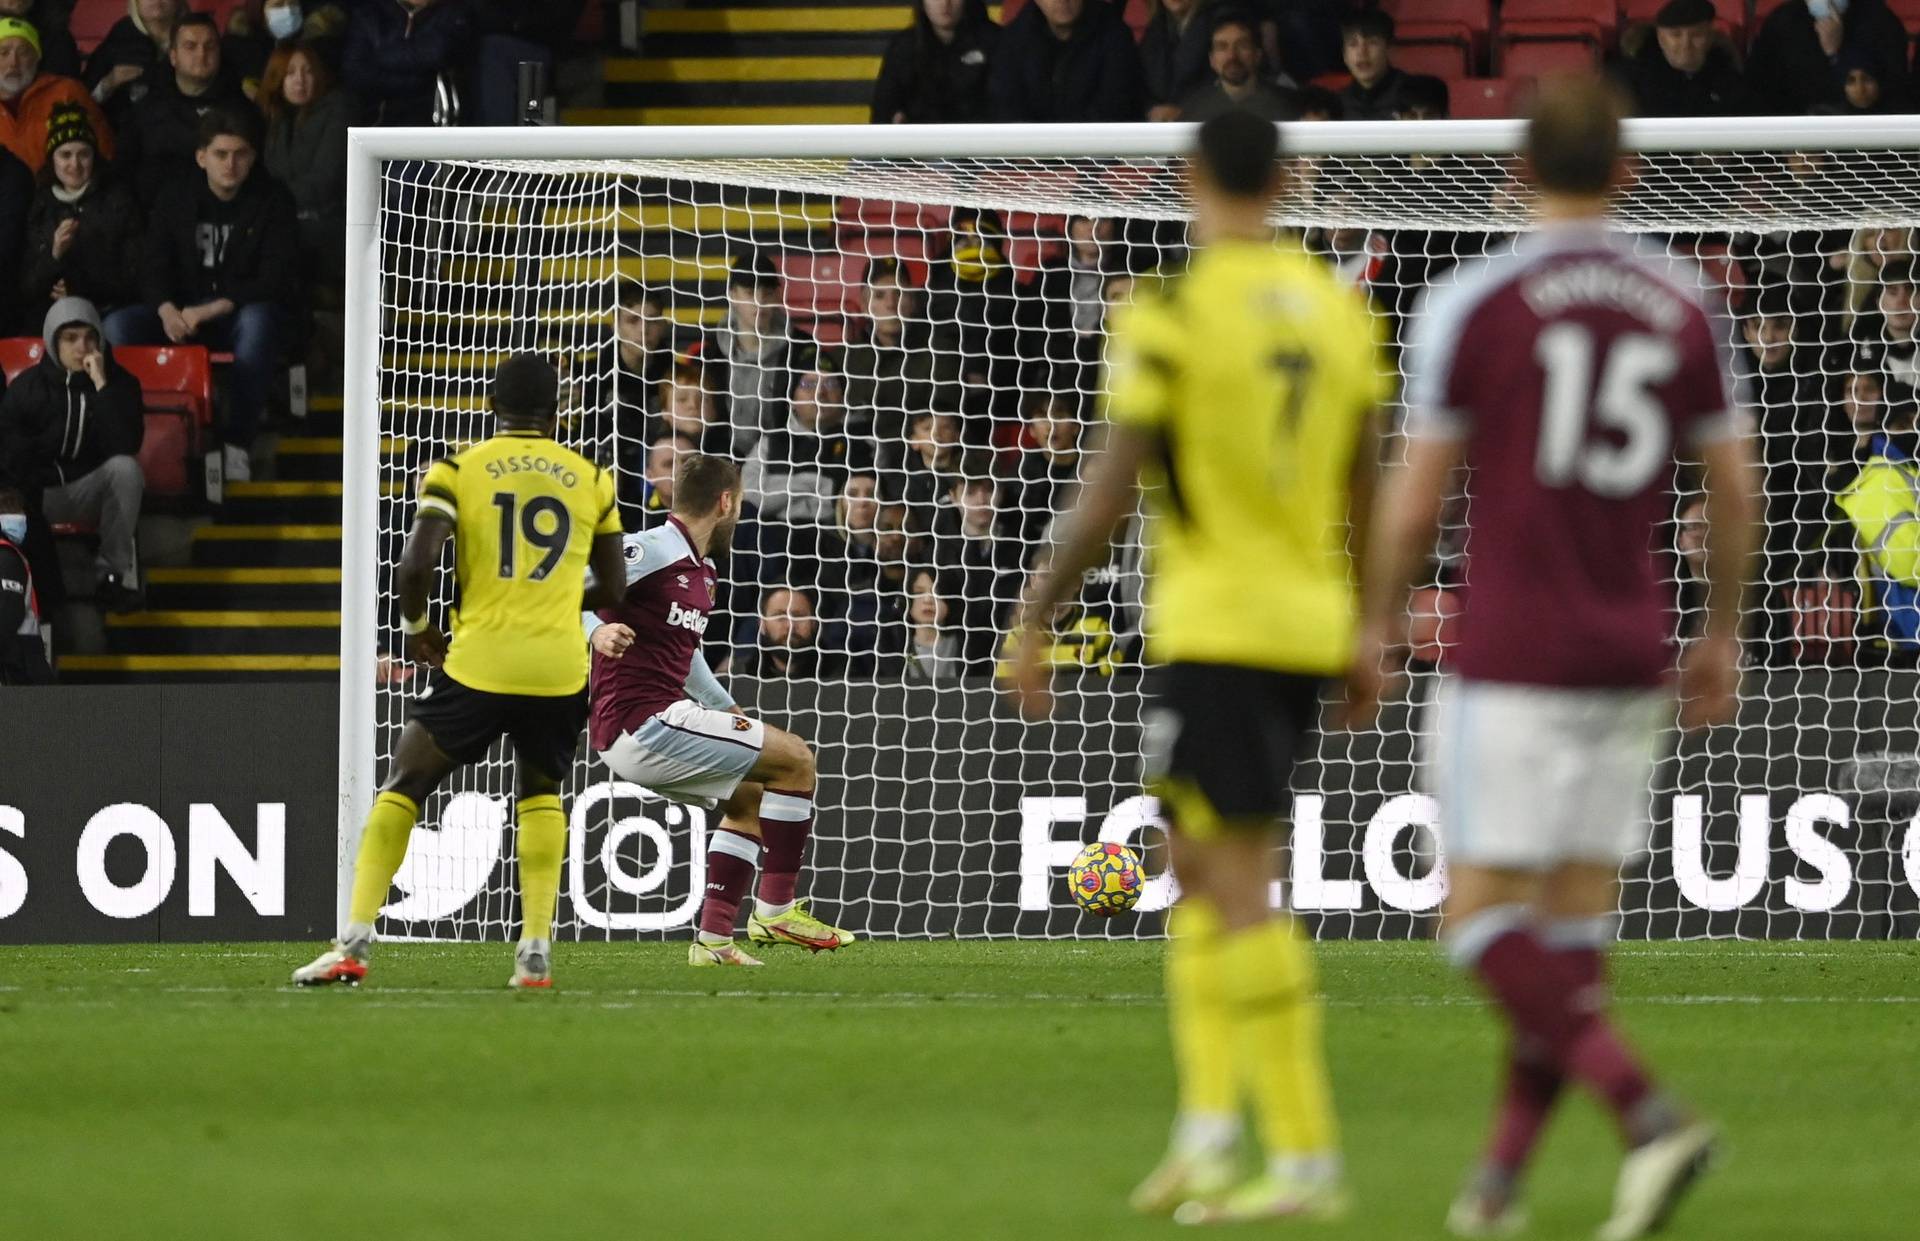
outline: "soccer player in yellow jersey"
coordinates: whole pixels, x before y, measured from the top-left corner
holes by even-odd
[[[422,482],[415,521],[396,578],[410,659],[436,669],[410,709],[390,771],[364,825],[357,854],[348,923],[333,947],[292,976],[298,984],[357,983],[365,976],[377,917],[425,800],[455,768],[481,758],[503,733],[512,739],[516,762],[517,838],[523,921],[511,986],[541,988],[551,986],[550,937],[567,827],[558,791],[571,765],[587,714],[588,654],[580,639],[580,609],[612,605],[624,585],[622,534],[612,477],[554,439],[559,376],[550,364],[528,353],[502,361],[492,380],[491,404],[498,424],[494,436],[431,465]],[[451,644],[428,618],[429,589],[447,539],[455,539],[458,598]]]
[[[1301,932],[1269,905],[1294,756],[1317,728],[1321,687],[1345,671],[1355,634],[1354,558],[1377,458],[1377,409],[1388,394],[1375,324],[1358,295],[1295,246],[1278,244],[1266,216],[1284,181],[1275,126],[1238,111],[1205,122],[1189,167],[1197,247],[1187,271],[1139,294],[1112,331],[1107,448],[1092,464],[1049,566],[1028,595],[1017,644],[1016,689],[1030,715],[1047,709],[1047,673],[1038,660],[1048,617],[1076,592],[1145,482],[1152,519],[1146,635],[1154,670],[1144,722],[1145,782],[1163,800],[1182,897],[1171,922],[1167,983],[1179,1105],[1167,1159],[1134,1191],[1135,1208],[1198,1223],[1340,1215],[1347,1209],[1312,957]],[[1266,1161],[1249,1177],[1237,1158],[1243,1109],[1251,1108]]]

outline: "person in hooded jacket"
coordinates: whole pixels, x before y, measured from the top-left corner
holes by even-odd
[[[134,538],[144,492],[144,475],[136,458],[144,437],[142,397],[138,382],[113,360],[97,309],[83,298],[69,297],[53,304],[44,319],[45,352],[37,364],[17,376],[0,400],[0,458],[22,491],[28,509],[38,509],[49,522],[83,521],[97,526],[99,533],[97,598],[112,611],[139,605]]]
[[[1001,31],[989,16],[984,0],[920,0],[914,11],[914,24],[893,39],[884,53],[872,103],[871,123],[964,123],[991,120],[988,78]]]
[[[1099,0],[1033,0],[1004,30],[993,66],[990,85],[995,119],[1008,122],[1111,122],[1139,120],[1146,113],[1146,95],[1140,55],[1118,5]]]
[[[1910,106],[1907,64],[1908,39],[1902,23],[1883,0],[1787,0],[1768,14],[1751,46],[1746,72],[1764,112],[1783,115],[1801,114],[1818,105],[1837,107],[1845,105],[1845,79],[1839,68],[1842,57],[1851,54],[1871,65],[1887,110],[1903,112]]]
[[[135,301],[142,216],[131,194],[99,156],[97,139],[85,111],[72,108],[57,110],[49,122],[48,161],[42,168],[28,217],[19,285],[22,303],[35,326],[51,303],[67,296],[85,298],[104,314]]]

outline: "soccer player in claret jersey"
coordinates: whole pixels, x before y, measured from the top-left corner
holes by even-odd
[[[591,747],[617,776],[672,799],[723,813],[708,843],[706,892],[689,958],[693,966],[756,966],[763,964],[734,944],[735,922],[757,864],[761,871],[748,939],[830,951],[854,942],[855,934],[823,923],[794,892],[814,818],[816,764],[808,745],[795,735],[747,717],[719,684],[699,650],[715,602],[716,572],[711,550],[728,546],[738,514],[740,476],[732,463],[715,455],[687,454],[675,470],[672,512],[664,525],[625,538],[624,593],[612,604],[582,618],[593,653]]]
[[[1714,1152],[1715,1132],[1659,1089],[1607,1017],[1604,962],[1622,859],[1644,846],[1655,737],[1672,708],[1669,602],[1652,551],[1657,527],[1670,514],[1676,452],[1703,464],[1708,516],[1709,622],[1679,660],[1680,724],[1692,729],[1731,718],[1736,703],[1741,589],[1754,544],[1754,472],[1723,349],[1725,329],[1699,303],[1694,283],[1640,258],[1605,226],[1609,197],[1626,179],[1614,89],[1585,76],[1544,85],[1526,134],[1526,171],[1539,195],[1539,229],[1430,297],[1410,345],[1406,463],[1383,487],[1365,579],[1363,629],[1348,696],[1363,715],[1380,696],[1385,658],[1402,628],[1408,587],[1432,548],[1439,514],[1457,465],[1473,469],[1464,617],[1426,732],[1426,780],[1439,801],[1450,876],[1443,934],[1450,959],[1479,978],[1510,1030],[1498,1116],[1486,1156],[1448,1218],[1453,1233],[1467,1237],[1509,1236],[1524,1226],[1515,1187],[1546,1119],[1569,1083],[1589,1089],[1612,1114],[1627,1147],[1602,1241],[1624,1241],[1657,1229]]]
[[[480,759],[503,733],[511,738],[515,755],[522,924],[510,986],[551,987],[551,932],[567,827],[558,790],[571,766],[586,716],[587,659],[579,644],[578,609],[617,598],[621,529],[612,476],[554,440],[559,377],[553,366],[532,354],[518,354],[500,363],[490,393],[498,431],[488,439],[433,464],[423,477],[415,522],[404,547],[396,579],[409,658],[436,669],[411,707],[386,780],[366,820],[358,846],[348,923],[334,946],[292,976],[301,985],[359,982],[365,975],[377,918],[424,801],[454,769]],[[429,590],[447,539],[455,539],[458,604],[451,645],[428,617]]]
[[[1266,222],[1283,180],[1276,127],[1241,111],[1206,121],[1190,166],[1197,248],[1188,271],[1139,292],[1110,339],[1110,435],[1069,515],[1053,560],[1027,597],[1016,648],[1018,691],[1030,715],[1044,711],[1050,695],[1040,653],[1048,620],[1101,555],[1144,478],[1153,521],[1146,629],[1155,678],[1144,722],[1145,775],[1171,822],[1172,860],[1182,888],[1167,956],[1167,988],[1178,1081],[1178,1113],[1167,1158],[1134,1192],[1135,1208],[1198,1223],[1341,1215],[1346,1200],[1321,1038],[1322,1015],[1310,950],[1298,928],[1269,905],[1294,759],[1317,730],[1321,688],[1347,667],[1356,623],[1348,538],[1360,536],[1377,459],[1376,417],[1387,390],[1375,323],[1358,295]],[[1248,1179],[1238,1163],[1242,1106],[1251,1104],[1266,1162]]]

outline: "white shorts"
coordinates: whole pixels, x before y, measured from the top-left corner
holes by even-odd
[[[1667,689],[1580,689],[1443,678],[1429,711],[1423,747],[1425,789],[1438,800],[1444,851],[1451,862],[1487,868],[1543,871],[1565,862],[1615,865],[1647,846],[1650,781],[1657,739],[1673,708]]]
[[[711,809],[734,792],[758,760],[765,743],[765,724],[741,715],[705,707],[691,700],[681,700],[643,722],[639,727],[618,737],[600,756],[614,774],[666,798]]]

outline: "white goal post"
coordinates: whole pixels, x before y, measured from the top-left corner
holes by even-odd
[[[339,899],[343,918],[358,835],[413,688],[388,676],[398,641],[387,583],[426,463],[486,433],[484,376],[503,352],[530,347],[566,362],[568,436],[620,470],[633,521],[650,521],[649,441],[689,425],[651,407],[689,383],[713,444],[748,458],[755,541],[732,563],[725,620],[707,631],[744,704],[816,741],[821,757],[821,810],[807,887],[841,923],[875,936],[1156,936],[1170,884],[1157,878],[1139,913],[1103,922],[1075,912],[1061,883],[1065,859],[1094,835],[1144,844],[1158,873],[1154,806],[1138,795],[1139,525],[1071,614],[1055,655],[1068,680],[1060,721],[1026,726],[996,702],[991,683],[1005,586],[1030,564],[1098,409],[1105,307],[1182,256],[1185,229],[1177,166],[1191,125],[353,129],[349,142],[339,776]],[[1767,465],[1769,547],[1755,588],[1740,722],[1679,744],[1655,774],[1650,846],[1623,874],[1620,927],[1626,936],[1913,937],[1920,932],[1920,645],[1882,527],[1839,503],[1849,483],[1908,438],[1920,368],[1909,261],[1920,244],[1920,126],[1910,116],[1629,121],[1639,172],[1619,222],[1726,309]],[[1397,344],[1423,290],[1527,227],[1526,195],[1512,175],[1520,121],[1306,123],[1282,127],[1293,176],[1275,221],[1365,290]],[[1332,735],[1297,777],[1287,897],[1326,936],[1402,937],[1432,933],[1445,862],[1409,762],[1458,601],[1461,546],[1444,537],[1414,621],[1419,673],[1371,734]],[[567,796],[573,828],[557,933],[564,938],[671,934],[691,926],[706,819],[612,780],[583,747]],[[509,938],[514,932],[510,770],[496,751],[427,806],[382,929],[400,938]],[[643,386],[604,347],[635,284],[666,339],[647,343]],[[752,619],[782,590],[812,616],[815,653],[799,663]],[[1683,471],[1664,553],[1674,578],[1677,626],[1688,625],[1692,497]]]

